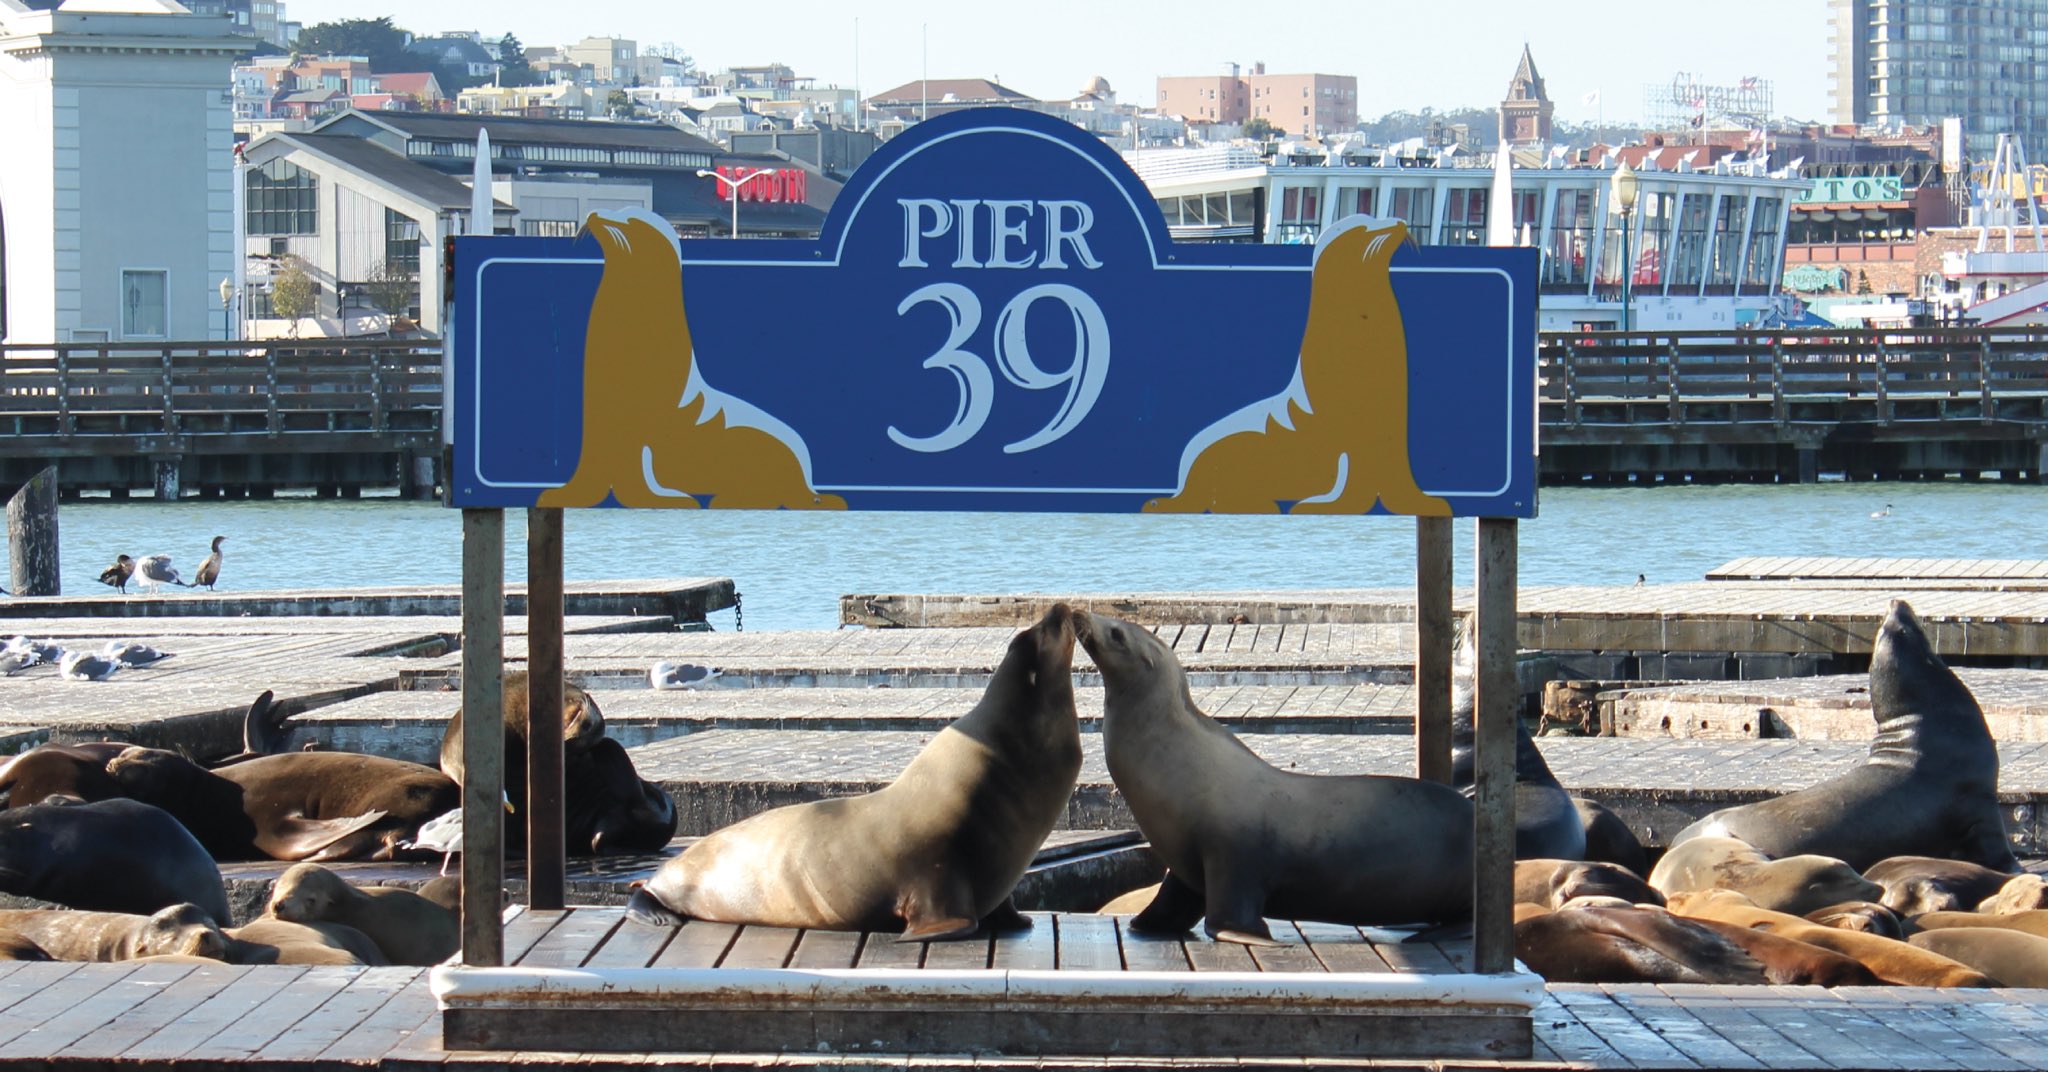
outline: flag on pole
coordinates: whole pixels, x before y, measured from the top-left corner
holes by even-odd
[[[1587,93],[1582,96],[1582,104],[1586,106],[1594,106],[1600,103],[1601,99],[1601,90],[1596,89]]]

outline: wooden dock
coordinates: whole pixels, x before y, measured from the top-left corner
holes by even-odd
[[[58,621],[93,618],[113,621],[146,618],[291,618],[283,631],[299,631],[301,622],[332,617],[441,617],[460,623],[460,585],[431,585],[291,590],[264,590],[225,592],[168,589],[159,594],[122,595],[107,589],[85,595],[0,599],[0,618]],[[735,606],[735,586],[730,578],[686,578],[566,582],[564,589],[565,614],[576,617],[607,617],[640,620],[618,623],[612,631],[649,631],[704,621],[709,613]],[[506,615],[526,614],[526,586],[506,584]],[[28,632],[28,624],[7,624],[4,628]]]
[[[1989,560],[1971,559],[1797,556],[1753,556],[1734,560],[1708,571],[1704,578],[1710,581],[1796,581],[1908,583],[1915,589],[1953,587],[2048,588],[2048,559]]]
[[[1786,738],[1813,741],[1870,741],[1875,732],[1866,675],[1831,675],[1818,677],[1695,683],[1617,689],[1596,693],[1594,701],[1599,723],[1620,736],[1709,739]],[[1993,738],[2003,744],[2048,742],[2048,671],[1962,668],[1956,673],[1978,700]]]

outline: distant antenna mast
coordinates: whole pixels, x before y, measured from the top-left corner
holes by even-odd
[[[928,118],[928,23],[921,24],[921,35],[922,65],[920,83],[920,122]]]
[[[2005,229],[2005,252],[2013,252],[2016,230],[2019,223],[2019,202],[2024,199],[2028,226],[2033,236],[2035,252],[2043,252],[2044,248],[2032,179],[2021,139],[2013,134],[1999,134],[1993,161],[1985,180],[1984,209],[1979,225],[1977,252],[1986,252],[1990,232],[1995,226]]]
[[[854,54],[856,98],[854,102],[856,117],[856,131],[864,131],[864,110],[861,91],[859,17],[854,17]]]

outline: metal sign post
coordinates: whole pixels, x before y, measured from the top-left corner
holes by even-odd
[[[1416,518],[1417,575],[1415,628],[1417,643],[1414,689],[1415,703],[1416,777],[1449,785],[1452,780],[1452,721],[1453,647],[1458,629],[1453,609],[1453,532],[1450,518]]]
[[[463,751],[462,810],[462,959],[469,966],[497,966],[503,964],[502,893],[504,874],[503,829],[503,746],[504,510],[466,507],[463,512],[462,668]]]
[[[528,509],[528,714],[526,800],[521,803],[526,824],[528,907],[536,909],[561,909],[565,902],[565,872],[563,750],[564,669],[563,664],[563,513],[557,508]]]

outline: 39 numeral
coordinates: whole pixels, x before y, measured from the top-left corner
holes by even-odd
[[[996,366],[1011,384],[1036,392],[1066,387],[1066,396],[1049,424],[1031,435],[1003,447],[1005,453],[1021,453],[1041,448],[1066,436],[1085,419],[1098,399],[1109,369],[1110,345],[1108,326],[1099,305],[1086,293],[1068,284],[1051,283],[1034,286],[1015,296],[998,314],[991,336]],[[945,344],[922,363],[925,369],[944,369],[954,376],[960,393],[950,424],[930,436],[914,437],[891,425],[887,431],[893,441],[907,449],[932,453],[951,451],[974,438],[986,422],[993,405],[994,378],[986,360],[962,347],[980,328],[981,303],[971,290],[957,283],[935,283],[913,292],[898,306],[899,317],[921,304],[936,303],[946,311],[950,326]],[[1033,360],[1028,339],[1028,313],[1039,300],[1056,300],[1065,306],[1073,322],[1074,350],[1069,364],[1056,372],[1042,368]]]

